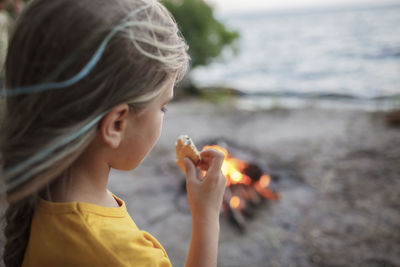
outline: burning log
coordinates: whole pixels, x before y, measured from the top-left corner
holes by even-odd
[[[391,127],[400,127],[400,110],[396,110],[391,112],[386,115],[386,124]]]
[[[244,207],[243,203],[239,196],[233,195],[231,189],[228,187],[225,192],[223,200],[223,210],[226,217],[236,226],[237,226],[242,233],[245,229],[246,222],[244,217],[242,213],[242,211]]]
[[[277,200],[279,199],[279,195],[272,190],[268,187],[271,181],[271,177],[268,175],[264,174],[258,181],[254,183],[254,187],[258,193],[266,199]]]
[[[261,204],[262,200],[262,199],[255,189],[253,188],[255,187],[244,187],[244,189],[246,192],[245,197],[248,202],[254,206],[257,206]]]
[[[257,164],[253,163],[249,163],[245,169],[244,170],[244,174],[248,175],[252,180],[254,183],[254,181],[258,181],[263,174],[263,172],[261,168]]]
[[[229,187],[229,188],[232,192],[232,197],[229,201],[229,205],[232,209],[236,209],[240,211],[243,215],[247,217],[251,217],[253,215],[254,211],[253,206],[249,201],[247,192],[245,188],[248,186],[237,184]]]
[[[279,177],[272,174],[271,175],[264,172],[262,164],[258,164],[254,161],[248,162],[238,158],[233,157],[224,147],[216,145],[207,145],[202,149],[213,148],[223,153],[225,157],[221,170],[227,180],[227,186],[224,194],[222,206],[222,214],[234,225],[242,232],[244,232],[246,227],[246,219],[254,216],[257,208],[262,204],[264,200],[275,201],[279,199],[280,195],[273,190],[274,181],[277,181]],[[186,193],[186,184],[184,180],[181,190]]]

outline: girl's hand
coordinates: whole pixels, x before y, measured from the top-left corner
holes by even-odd
[[[186,177],[187,195],[193,218],[196,221],[205,221],[218,219],[222,203],[222,200],[226,184],[226,180],[221,171],[221,167],[225,156],[219,151],[212,149],[208,149],[201,152],[201,161],[198,168],[196,168],[191,160],[185,157]],[[205,175],[203,176],[202,170],[205,171]]]
[[[192,213],[192,233],[190,246],[185,267],[217,267],[217,257],[219,230],[219,217],[226,181],[225,177],[222,175],[221,168],[224,158],[223,154],[213,149],[208,149],[201,152],[201,161],[197,169],[191,160],[185,157],[186,178],[186,182],[188,199]],[[205,171],[205,175],[203,176],[202,170]]]

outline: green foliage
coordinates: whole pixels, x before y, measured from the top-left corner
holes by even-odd
[[[228,46],[232,47],[233,43],[239,36],[238,32],[229,30],[225,26],[225,25],[215,19],[212,8],[202,0],[163,0],[162,2],[169,10],[175,18],[179,26],[181,31],[189,46],[189,53],[192,59],[191,66],[193,68],[200,65],[205,65],[209,64],[211,60],[219,56],[224,47]]]

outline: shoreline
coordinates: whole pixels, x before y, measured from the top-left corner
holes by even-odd
[[[203,99],[212,102],[225,102],[227,101],[236,102],[236,108],[241,109],[247,109],[250,111],[255,111],[266,110],[275,108],[292,109],[314,108],[327,109],[349,109],[369,111],[390,111],[400,109],[400,94],[390,95],[386,95],[371,97],[364,97],[355,95],[334,93],[330,94],[314,92],[314,93],[282,92],[268,92],[264,93],[258,92],[246,92],[235,88],[220,86],[213,86],[209,87],[196,87],[196,95],[192,96],[190,94],[186,95],[178,95],[178,100],[184,101],[193,98]]]

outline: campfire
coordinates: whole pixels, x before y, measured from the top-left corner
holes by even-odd
[[[225,157],[222,167],[222,171],[227,180],[227,185],[223,200],[223,214],[242,231],[245,229],[246,221],[246,217],[250,217],[253,213],[254,209],[260,205],[265,200],[278,200],[280,195],[271,189],[271,176],[263,171],[261,167],[257,164],[244,161],[244,160],[233,157],[224,147],[217,145],[207,145],[202,149],[213,148],[223,153]]]

